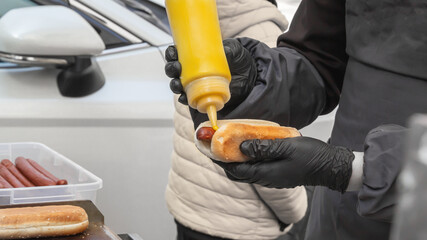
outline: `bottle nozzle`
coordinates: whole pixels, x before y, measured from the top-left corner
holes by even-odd
[[[208,117],[211,123],[212,127],[215,131],[218,130],[217,121],[217,110],[215,105],[209,105],[206,110]]]

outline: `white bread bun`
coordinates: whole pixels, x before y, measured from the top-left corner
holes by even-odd
[[[68,205],[52,205],[50,206],[11,208],[0,209],[0,239],[18,239],[43,237],[66,236],[80,233],[86,230],[89,224],[88,216],[84,209],[80,207]]]
[[[293,137],[300,136],[300,133],[295,128],[287,127],[283,127],[276,123],[263,120],[241,119],[234,119],[232,120],[218,120],[218,129],[213,136],[211,142],[207,141],[197,140],[197,134],[198,130],[203,127],[211,127],[211,123],[207,121],[199,125],[195,132],[195,136],[194,137],[196,146],[202,153],[210,158],[220,161],[227,162],[243,162],[248,160],[249,158],[240,152],[240,145],[243,141],[253,139],[272,139]]]

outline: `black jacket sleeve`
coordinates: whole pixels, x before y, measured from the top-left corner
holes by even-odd
[[[249,52],[250,52],[256,63],[257,67],[257,76],[255,85],[245,100],[236,107],[229,109],[226,104],[224,109],[218,112],[218,119],[261,119],[276,122],[281,125],[294,127],[299,129],[309,124],[317,118],[324,108],[326,96],[322,79],[311,63],[303,56],[294,50],[287,48],[271,48],[261,42],[248,38],[238,39]],[[196,127],[202,122],[207,120],[206,114],[198,114],[196,110],[190,109],[191,114]]]
[[[280,36],[278,40],[278,46],[290,48],[294,49],[306,57],[314,66],[322,77],[323,81],[325,82],[327,99],[325,107],[322,113],[325,114],[333,110],[338,103],[348,57],[346,53],[345,7],[345,0],[303,0],[300,5],[293,19],[288,32]]]
[[[394,209],[398,199],[397,192],[396,180],[402,169],[404,156],[404,141],[409,129],[396,125],[384,125],[370,131],[365,141],[363,176],[363,185],[358,194],[359,199],[357,208],[359,215],[375,220],[380,221],[391,222],[393,217]]]
[[[289,32],[279,38],[277,48],[270,48],[261,42],[247,38],[238,39],[251,54],[257,64],[257,77],[255,86],[247,98],[235,108],[229,110],[226,104],[224,109],[218,113],[218,119],[234,119],[238,118],[261,119],[277,122],[282,125],[291,126],[299,129],[311,123],[321,114],[329,113],[336,106],[338,102],[347,60],[347,56],[345,52],[345,3],[341,0],[303,0],[290,28]],[[192,116],[196,127],[202,122],[207,120],[206,115],[197,114],[196,110],[192,110]]]

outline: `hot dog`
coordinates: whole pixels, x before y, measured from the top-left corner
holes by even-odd
[[[196,131],[195,140],[196,147],[204,154],[210,158],[220,161],[227,162],[243,162],[250,159],[240,151],[240,145],[243,141],[253,139],[269,139],[284,138],[300,136],[300,134],[296,129],[288,127],[283,127],[276,123],[268,121],[258,120],[237,119],[233,120],[219,120],[218,125],[219,129],[211,136],[211,141],[206,141],[209,137],[209,132],[204,130],[199,132],[202,128],[211,127],[210,121],[201,124]]]
[[[30,182],[15,166],[10,160],[6,159],[5,159],[1,161],[1,164],[7,168],[24,186],[29,187],[34,187],[35,185]]]
[[[36,162],[34,160],[28,159],[26,160],[36,169],[44,175],[56,183],[56,185],[67,185],[67,180],[63,179],[59,179],[49,172]]]
[[[25,185],[18,180],[5,166],[0,164],[0,176],[1,176],[7,181],[14,187],[16,188],[25,187]]]
[[[56,182],[55,182],[40,172],[30,164],[30,162],[26,159],[22,157],[18,157],[15,161],[16,166],[22,174],[30,180],[34,185],[39,186],[47,186],[56,185]]]
[[[215,132],[215,130],[211,127],[201,127],[201,128],[197,130],[196,134],[196,138],[199,140],[206,141],[211,141],[212,138]]]
[[[13,186],[2,177],[0,175],[0,188],[13,188]]]

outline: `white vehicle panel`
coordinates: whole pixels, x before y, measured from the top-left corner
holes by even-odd
[[[0,20],[0,51],[7,53],[40,56],[66,56],[93,55],[101,53],[105,48],[104,43],[90,24],[75,12],[65,7],[59,6],[38,6],[14,9],[6,13]]]
[[[4,110],[0,112],[0,118],[56,118],[60,119],[113,118],[170,118],[173,107],[172,102],[173,97],[169,90],[169,80],[163,73],[164,60],[157,48],[150,47],[131,51],[124,51],[120,53],[99,56],[97,60],[106,79],[105,86],[95,93],[86,97],[76,98],[69,98],[61,96],[57,88],[56,77],[59,70],[38,68],[0,69],[0,105]],[[133,104],[144,104],[144,108],[139,107],[131,111]],[[23,111],[20,105],[31,107]],[[15,105],[8,101],[14,101]]]

